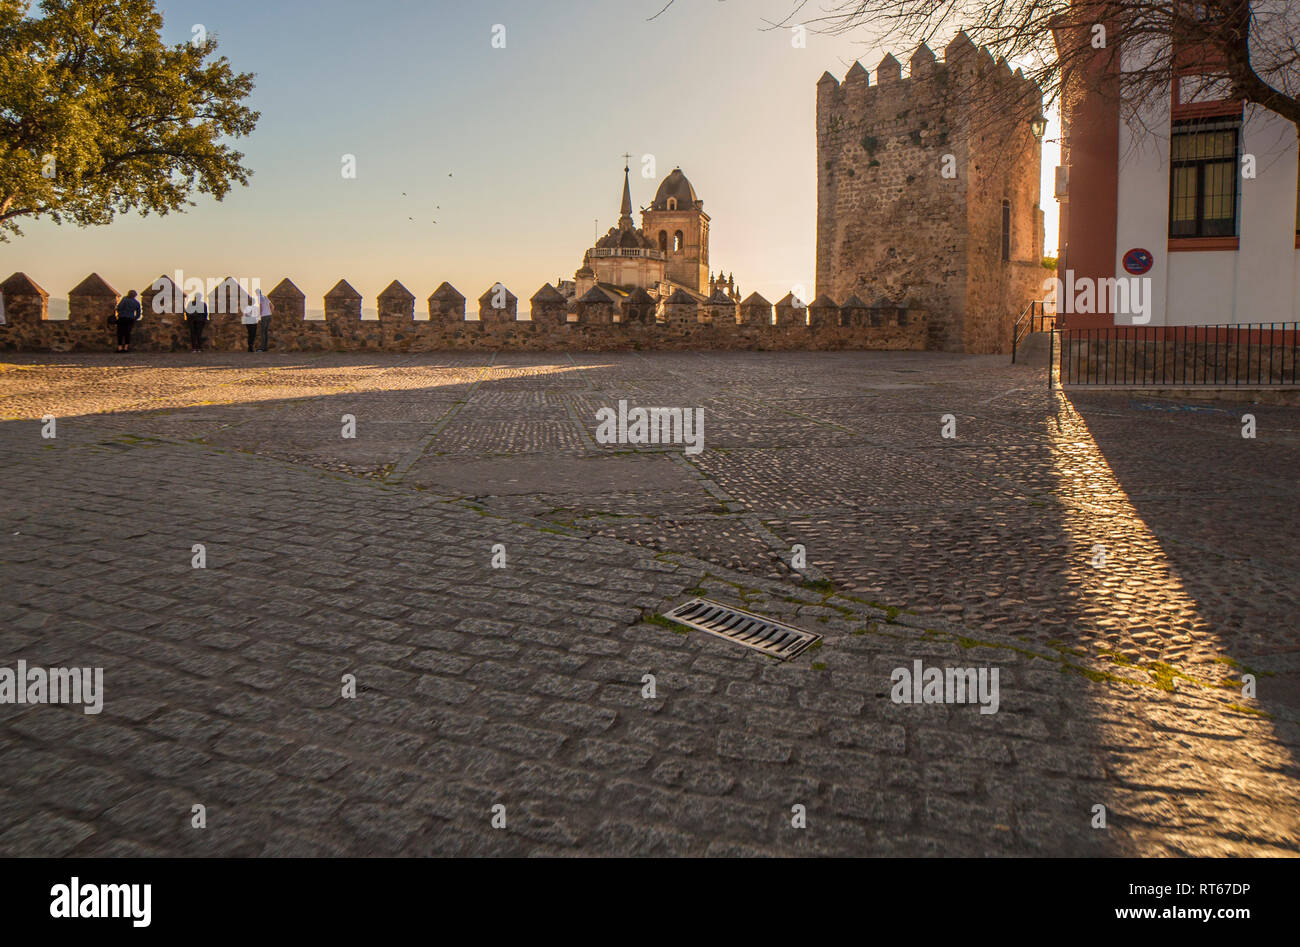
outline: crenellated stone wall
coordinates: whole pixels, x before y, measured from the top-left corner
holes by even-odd
[[[273,307],[269,347],[279,351],[379,351],[416,352],[453,350],[585,351],[723,349],[752,350],[920,350],[927,347],[929,319],[926,310],[870,307],[853,296],[841,306],[824,294],[810,305],[787,295],[775,308],[755,292],[740,304],[715,298],[698,304],[684,295],[655,311],[653,304],[635,294],[621,302],[604,296],[575,304],[571,313],[564,297],[548,283],[531,296],[532,320],[517,320],[516,296],[497,283],[479,298],[481,320],[465,319],[465,297],[445,282],[428,299],[428,318],[415,318],[416,295],[395,280],[376,298],[378,319],[362,319],[362,294],[342,279],[324,297],[324,319],[306,319],[306,295],[287,278],[266,294]],[[0,351],[114,351],[115,337],[107,322],[121,296],[95,273],[69,292],[69,319],[48,320],[48,294],[25,274],[15,273],[1,285],[8,323],[0,326]],[[145,314],[133,334],[133,350],[146,352],[187,351],[190,347],[187,321],[171,281],[164,276],[140,295]],[[204,335],[205,351],[246,351],[246,332],[239,314],[253,299],[234,279],[226,279],[208,298],[210,314]]]

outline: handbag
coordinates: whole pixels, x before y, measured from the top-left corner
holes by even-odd
[[[107,324],[110,329],[116,326],[118,322],[118,318],[115,313],[109,315],[107,319]]]

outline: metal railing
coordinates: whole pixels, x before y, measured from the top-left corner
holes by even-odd
[[[665,253],[656,249],[632,248],[592,248],[589,252],[591,257],[598,258],[619,257],[630,258],[666,259]]]
[[[1017,350],[1021,341],[1030,333],[1040,331],[1049,331],[1056,326],[1055,300],[1031,300],[1017,319],[1013,328],[1012,351],[1012,363],[1016,362]]]
[[[1067,328],[1061,330],[1060,373],[1062,384],[1126,387],[1270,387],[1300,384],[1296,358],[1300,350],[1300,322],[1192,326]]]

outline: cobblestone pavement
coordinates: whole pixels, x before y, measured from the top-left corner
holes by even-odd
[[[1295,538],[1300,409],[1097,393],[1050,396],[1044,374],[991,358],[919,353],[704,353],[588,354],[12,356],[0,366],[0,465],[7,487],[0,523],[0,665],[104,667],[104,712],[89,716],[76,707],[0,704],[0,854],[884,854],[1297,854],[1300,722],[1300,555]],[[658,614],[697,593],[783,618],[824,636],[820,646],[785,664],[665,622]],[[705,451],[595,443],[596,410],[618,403],[705,409]],[[891,670],[914,663],[1000,669],[1000,708],[891,702]],[[807,568],[791,570],[793,544],[807,547]],[[191,567],[194,544],[206,546],[206,570]],[[191,827],[193,805],[206,806],[207,828]],[[42,438],[42,415],[56,416],[57,437]],[[1241,415],[1250,412],[1259,436],[1243,439]],[[343,675],[356,675],[357,697],[341,696]],[[1256,698],[1241,695],[1242,674],[1257,678]],[[794,805],[806,807],[806,829],[791,826]],[[505,805],[506,828],[490,825],[495,804]],[[345,414],[356,418],[356,438],[341,437]],[[506,568],[491,568],[495,545],[504,545]],[[1096,805],[1106,806],[1107,827],[1092,828]]]

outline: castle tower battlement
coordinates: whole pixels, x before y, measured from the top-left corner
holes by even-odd
[[[852,296],[921,305],[931,312],[932,346],[955,351],[998,352],[1008,347],[1012,323],[1030,299],[1041,297],[1043,236],[1040,191],[1041,146],[1028,121],[1042,109],[1042,93],[1034,83],[961,33],[945,49],[942,61],[924,44],[910,54],[906,76],[898,58],[887,52],[872,73],[856,61],[841,82],[828,72],[818,80],[816,118],[818,191],[816,294],[844,300]]]

